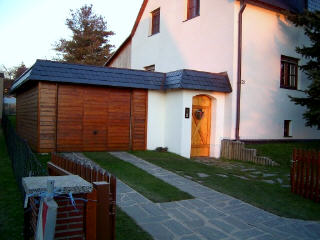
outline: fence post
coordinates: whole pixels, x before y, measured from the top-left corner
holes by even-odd
[[[96,189],[92,189],[94,190],[92,192],[87,194],[87,200],[88,200],[86,208],[86,240],[96,240],[97,238],[97,193]]]
[[[106,182],[93,182],[93,186],[97,191],[97,213],[96,220],[97,224],[96,229],[97,240],[111,240],[111,233],[110,224],[109,211],[110,207],[109,198],[110,191],[109,184]]]

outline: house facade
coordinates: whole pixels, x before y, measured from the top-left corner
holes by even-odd
[[[302,29],[294,27],[285,17],[281,11],[302,11],[306,6],[304,1],[276,1],[198,0],[147,0],[143,3],[132,31],[130,35],[106,64],[108,66],[169,72],[179,69],[192,69],[206,72],[227,73],[232,87],[232,93],[186,90],[148,91],[148,134],[147,149],[153,149],[160,146],[168,147],[170,151],[188,157],[192,156],[192,142],[196,129],[191,118],[184,118],[186,108],[193,109],[196,96],[206,96],[210,99],[211,109],[209,142],[201,140],[198,144],[209,144],[208,156],[219,158],[221,139],[256,140],[279,140],[320,139],[320,131],[314,128],[305,127],[302,115],[305,109],[292,103],[288,96],[303,96],[302,92],[310,83],[305,74],[297,68],[306,61],[294,51],[296,47],[309,43]]]

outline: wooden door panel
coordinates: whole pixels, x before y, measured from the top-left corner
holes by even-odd
[[[192,115],[192,122],[191,145],[191,157],[202,156],[209,156],[210,152],[210,145],[211,123],[211,99],[206,96],[201,95],[193,98]],[[197,112],[201,110],[203,113],[201,118],[197,118]]]

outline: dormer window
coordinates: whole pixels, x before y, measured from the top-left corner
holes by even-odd
[[[191,19],[200,15],[200,0],[188,0],[187,9],[187,19]]]
[[[160,32],[160,8],[157,9],[151,12],[152,17],[151,30],[151,35],[153,35]]]

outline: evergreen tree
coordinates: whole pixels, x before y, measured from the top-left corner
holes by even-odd
[[[71,17],[66,19],[66,24],[71,31],[73,35],[71,40],[61,39],[55,45],[54,49],[59,52],[62,57],[62,60],[66,62],[95,65],[103,65],[109,56],[113,46],[109,44],[109,37],[115,34],[111,31],[107,31],[107,23],[103,17],[95,14],[92,9],[92,5],[86,5],[75,11],[71,10]]]
[[[308,37],[310,41],[310,45],[296,48],[297,53],[301,54],[305,58],[307,59],[307,63],[305,65],[299,66],[306,74],[312,82],[304,92],[306,96],[301,98],[289,96],[295,104],[305,106],[307,109],[303,116],[306,121],[305,125],[310,127],[314,126],[320,129],[320,11],[310,12],[311,11],[306,11],[301,14],[289,14],[288,18],[295,26],[303,28],[305,33]]]

